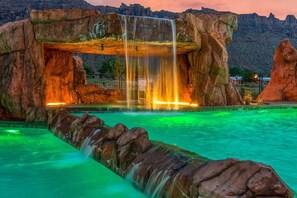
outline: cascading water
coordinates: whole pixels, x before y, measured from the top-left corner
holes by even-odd
[[[151,173],[147,179],[147,181],[146,182],[144,178],[139,177],[139,173],[138,172],[142,164],[140,163],[133,165],[133,166],[124,179],[128,182],[137,187],[135,188],[142,189],[143,187],[143,190],[148,197],[152,198],[156,198],[161,197],[163,188],[166,183],[169,179],[170,178],[169,173],[169,171],[165,171],[155,170]]]
[[[174,20],[156,18],[120,15],[123,34],[123,38],[125,42],[126,70],[126,84],[127,104],[128,108],[132,108],[134,104],[141,105],[148,109],[157,109],[161,108],[172,109],[177,109],[179,100],[178,93],[178,80],[176,60],[176,29]]]
[[[91,141],[92,136],[93,136],[100,132],[102,130],[98,129],[96,130],[91,134],[90,135],[90,136],[85,139],[80,148],[81,153],[85,156],[85,158],[93,157],[92,156],[93,154],[96,147],[96,146],[92,140]]]
[[[85,139],[80,149],[81,153],[86,157],[84,158],[92,157],[93,151],[94,153],[95,145],[93,145],[90,143],[91,137],[89,137]]]
[[[151,197],[152,198],[156,198],[160,197],[163,188],[166,183],[170,177],[168,174],[168,171],[154,171],[150,177],[147,184],[145,188],[145,193]]]

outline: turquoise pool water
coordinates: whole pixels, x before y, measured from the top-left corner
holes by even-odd
[[[148,131],[150,139],[164,142],[178,146],[184,149],[192,151],[211,159],[238,158],[244,160],[248,159],[265,163],[271,165],[285,182],[296,192],[297,186],[297,109],[276,109],[272,110],[248,110],[226,111],[192,112],[143,112],[135,113],[131,112],[105,113],[95,114],[106,122],[106,124],[112,126],[119,122],[126,124],[129,128],[137,126],[143,127]]]
[[[15,128],[0,128],[0,197],[37,198],[37,197],[44,198],[95,198],[102,197],[123,198],[121,197],[133,198],[144,197],[143,194],[134,189],[130,184],[109,170],[93,160],[88,160],[83,156],[74,148],[55,137],[49,131],[42,129],[33,129],[17,128],[17,131],[9,131]]]

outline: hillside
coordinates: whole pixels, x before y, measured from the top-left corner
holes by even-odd
[[[229,55],[229,67],[236,67],[245,68],[265,75],[269,75],[272,66],[274,50],[282,39],[289,38],[296,47],[297,45],[297,21],[295,17],[289,14],[285,20],[279,20],[271,13],[269,17],[261,16],[254,14],[238,14],[238,31],[234,33],[234,39],[228,47]],[[150,8],[146,8],[138,4],[134,4],[129,6],[123,4],[118,8],[107,6],[93,6],[83,0],[13,0],[1,0],[0,5],[0,25],[12,21],[18,20],[29,17],[29,14],[32,9],[53,9],[64,8],[62,9],[77,8],[90,9],[97,10],[104,14],[111,13],[115,13],[132,15],[158,17],[174,18],[177,13],[162,10],[153,12]],[[194,10],[190,9],[184,12],[201,12],[205,13],[210,12],[216,12],[215,10],[202,8],[202,10]]]
[[[46,9],[67,9],[74,8],[91,9],[95,9],[95,7],[86,2],[82,0],[1,0],[0,3],[0,25],[11,21],[20,20],[29,17],[30,11],[33,9],[37,10]]]
[[[238,15],[238,22],[239,26],[237,31],[234,34],[234,39],[228,47],[229,55],[229,67],[242,67],[261,73],[265,75],[269,75],[273,61],[273,57],[275,49],[283,39],[288,38],[293,44],[293,45],[297,46],[297,21],[295,17],[289,14],[284,21],[277,19],[271,13],[269,17],[259,16],[256,14],[246,14],[244,15]]]

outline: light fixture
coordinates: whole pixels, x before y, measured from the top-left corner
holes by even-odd
[[[47,103],[47,106],[62,106],[67,104],[64,102],[53,102],[51,103]]]
[[[21,130],[15,129],[7,129],[3,130],[3,133],[5,133],[13,135],[17,135],[21,134],[20,131]]]
[[[154,104],[161,105],[174,105],[185,106],[198,107],[198,104],[195,104],[187,102],[173,102],[159,101],[154,101]]]

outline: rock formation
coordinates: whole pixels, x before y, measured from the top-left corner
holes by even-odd
[[[98,118],[85,114],[80,117],[71,116],[64,109],[49,113],[48,128],[58,137],[72,145],[78,149],[88,148],[92,148],[91,152],[94,159],[112,170],[120,176],[125,177],[129,174],[135,186],[140,190],[151,196],[154,195],[158,197],[285,197],[292,198],[293,195],[290,189],[284,184],[271,167],[258,163],[250,161],[241,161],[236,159],[214,160],[210,160],[189,152],[167,145],[157,142],[153,142],[149,140],[147,132],[141,128],[136,128],[128,129],[124,124],[118,124],[111,128],[105,126],[103,121]]]
[[[83,102],[98,102],[98,99],[90,99],[100,92],[100,88],[93,89],[92,86],[85,86],[85,80],[84,73],[77,58],[73,58],[71,53],[75,52],[101,54],[125,54],[120,21],[117,14],[102,15],[96,11],[84,10],[52,10],[48,11],[32,11],[30,19],[6,24],[0,27],[0,77],[1,81],[0,90],[0,114],[2,119],[24,119],[27,107],[45,107],[48,102],[64,102],[68,104]],[[232,33],[237,27],[237,19],[235,15],[228,13],[217,13],[213,14],[182,14],[176,19],[178,64],[180,72],[180,96],[187,98],[190,102],[202,105],[229,105],[242,104],[241,98],[237,91],[229,81],[228,64],[227,66],[228,56],[226,46],[232,39]],[[115,90],[105,91],[106,95],[104,102],[115,101]],[[166,42],[160,45],[166,46]],[[86,90],[82,91],[84,85]]]
[[[288,40],[283,40],[280,44],[276,49],[274,57],[274,61],[271,73],[271,79],[269,83],[265,88],[261,94],[259,95],[258,100],[269,101],[297,101],[297,51]]]
[[[181,32],[180,37],[190,38],[200,46],[200,50],[192,51],[189,53],[178,57],[179,68],[183,71],[182,75],[188,83],[182,83],[183,86],[187,85],[190,90],[192,101],[196,101],[201,105],[213,106],[232,105],[236,105],[241,104],[241,97],[237,91],[229,81],[228,56],[226,49],[226,45],[231,42],[233,33],[233,31],[237,29],[237,19],[235,15],[229,13],[211,14],[207,15],[199,13],[195,14],[182,14],[177,20],[177,26],[178,32]],[[189,32],[185,34],[181,34],[184,32]],[[184,25],[185,21],[188,25]]]
[[[0,81],[1,79],[0,88],[0,111],[1,119],[24,119],[26,110],[29,107],[45,107],[45,82],[44,73],[43,50],[42,44],[37,42],[34,36],[34,28],[32,23],[28,20],[11,23],[6,24],[0,27]]]

